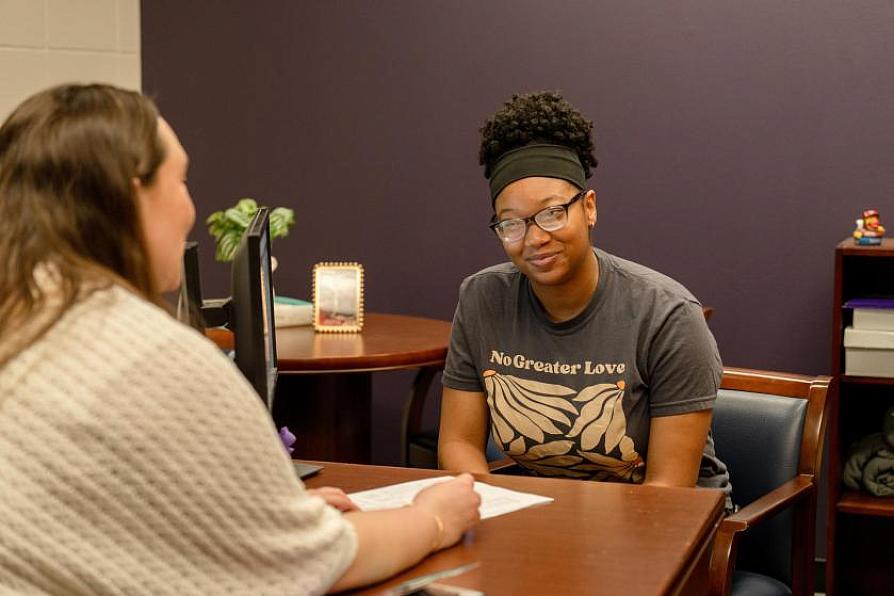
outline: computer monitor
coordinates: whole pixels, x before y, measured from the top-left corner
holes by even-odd
[[[184,250],[183,269],[178,317],[201,331],[207,326],[227,326],[234,332],[236,364],[264,401],[271,412],[278,370],[273,303],[272,276],[269,229],[269,211],[262,207],[254,217],[244,235],[235,255],[231,275],[231,298],[204,301],[202,295],[198,259],[198,246],[196,242],[188,242]],[[293,460],[296,475],[305,478],[318,472],[321,466]],[[180,312],[185,305],[185,313]]]
[[[268,208],[260,208],[251,221],[243,236],[234,258],[232,266],[232,307],[229,328],[234,332],[236,364],[266,402],[268,409],[272,407],[277,374],[277,363],[270,246],[269,213]]]
[[[183,257],[180,292],[177,305],[177,319],[203,332],[205,327],[201,311],[203,303],[198,258],[198,243],[194,241],[189,241],[185,244]]]
[[[245,232],[235,254],[231,270],[231,297],[223,299],[203,300],[199,272],[197,243],[189,242],[185,245],[178,317],[202,332],[207,327],[227,326],[234,334],[234,361],[270,410],[272,407],[278,368],[276,349],[269,228],[269,210],[261,207],[253,218]]]

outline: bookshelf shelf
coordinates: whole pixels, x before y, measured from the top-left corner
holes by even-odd
[[[849,376],[843,375],[839,378],[842,383],[853,384],[882,385],[894,385],[894,378],[858,376]]]
[[[853,323],[852,310],[842,307],[845,303],[856,298],[894,297],[894,238],[886,238],[880,246],[858,246],[850,239],[842,241],[836,246],[831,348],[833,381],[827,431],[829,440],[829,462],[827,484],[830,506],[827,513],[827,536],[826,593],[830,596],[837,594],[890,594],[890,563],[894,558],[894,543],[889,539],[894,530],[894,498],[877,497],[865,492],[846,489],[841,480],[841,472],[851,445],[865,435],[880,431],[885,410],[894,404],[894,378],[867,376],[845,375],[844,329]]]
[[[856,245],[852,239],[848,239],[843,241],[838,244],[837,249],[842,255],[847,256],[894,257],[894,238],[883,238],[881,245],[873,246],[866,246]]]
[[[844,492],[839,499],[837,505],[837,510],[841,513],[873,516],[894,517],[894,498],[889,498],[877,497],[861,492],[849,490]]]

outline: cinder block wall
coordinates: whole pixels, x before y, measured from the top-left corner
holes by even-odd
[[[140,0],[0,0],[0,122],[5,119],[14,107],[29,95],[48,86],[65,82],[106,82],[133,89],[141,89]]]

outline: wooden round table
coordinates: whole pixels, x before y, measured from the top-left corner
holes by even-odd
[[[372,372],[420,368],[412,389],[414,395],[425,392],[438,370],[442,369],[445,361],[451,328],[450,322],[419,317],[367,312],[361,333],[347,334],[315,333],[311,326],[278,328],[276,341],[279,373],[272,416],[278,426],[287,425],[297,436],[295,456],[309,459],[369,464],[371,444]],[[210,329],[206,333],[222,348],[232,348],[232,334],[226,330]]]
[[[277,351],[280,372],[301,373],[335,372],[342,373],[392,370],[425,366],[443,366],[449,341],[451,326],[449,322],[424,318],[390,314],[368,313],[365,318],[362,332],[353,334],[315,333],[310,326],[277,329]]]

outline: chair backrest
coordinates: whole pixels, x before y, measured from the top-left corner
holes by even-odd
[[[734,504],[744,507],[800,473],[816,477],[820,464],[826,393],[828,379],[781,373],[727,368],[724,373],[712,420],[712,429],[717,456],[728,465],[733,490],[732,497]],[[735,568],[771,576],[791,586],[792,516],[790,511],[785,511],[748,531],[739,542]]]

